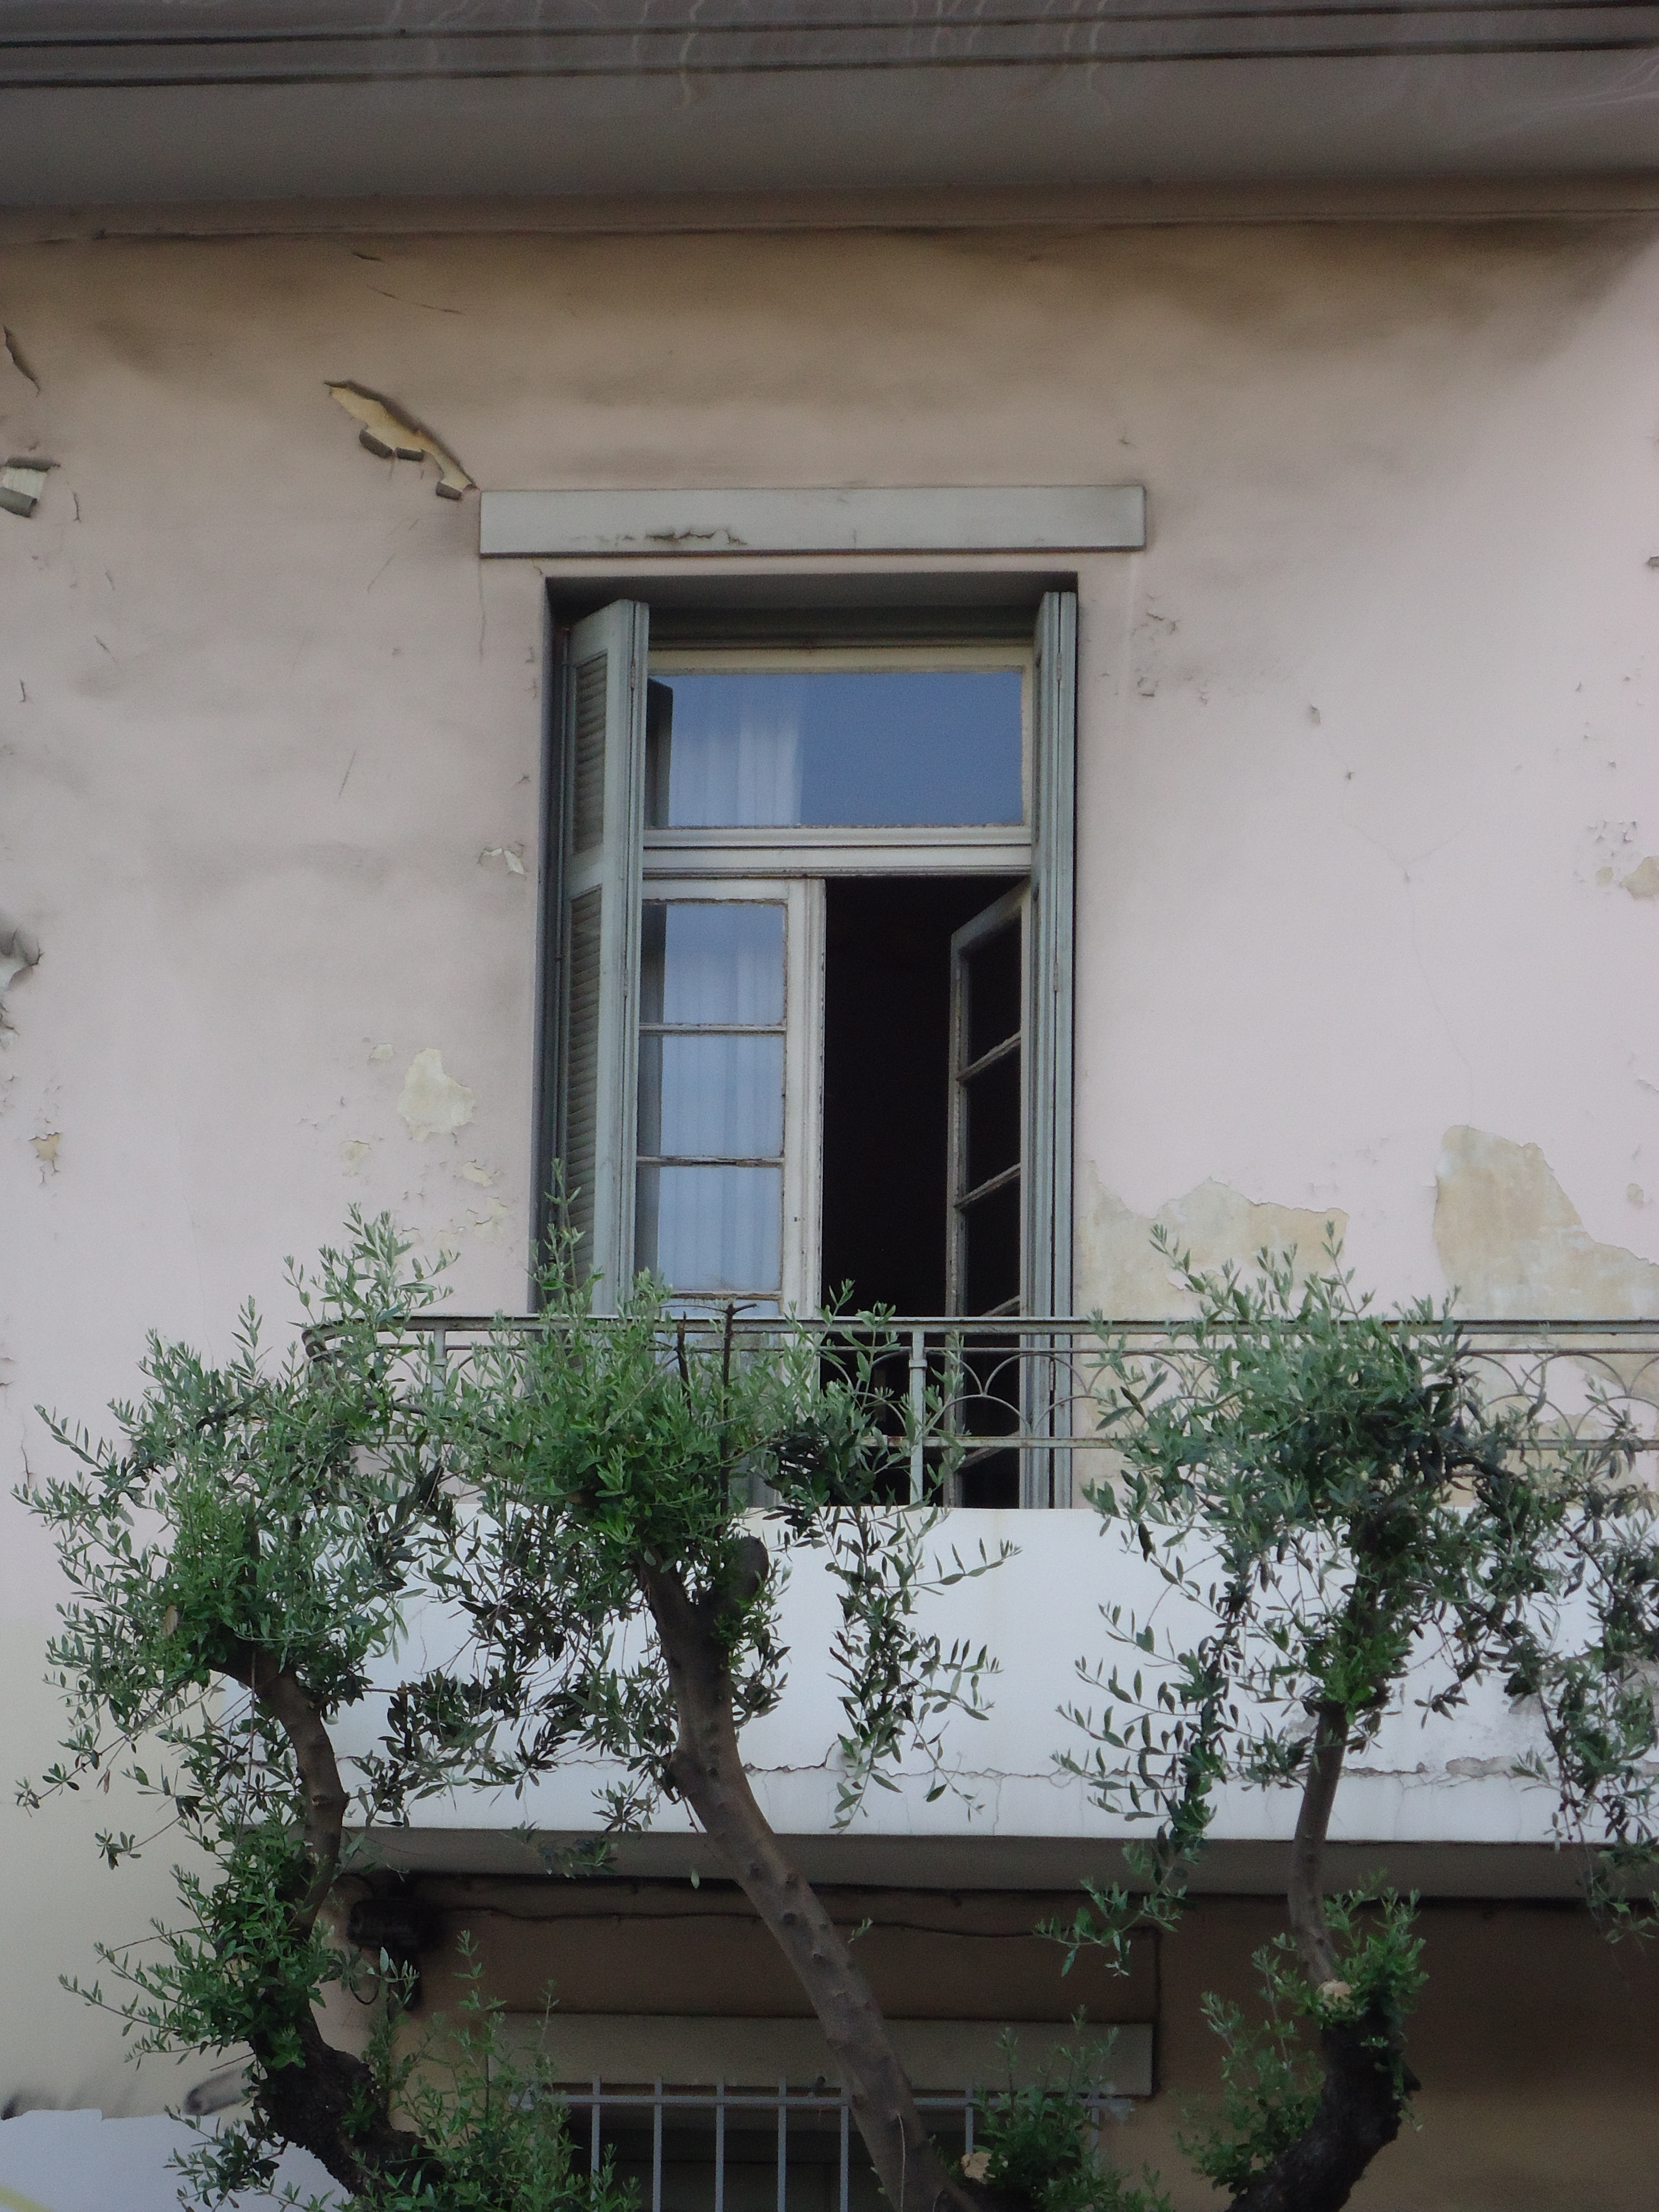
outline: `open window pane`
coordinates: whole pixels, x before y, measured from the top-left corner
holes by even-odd
[[[784,910],[781,905],[706,901],[652,901],[644,908],[641,1017],[647,1024],[761,1026],[781,1024],[784,1015]]]
[[[1018,824],[1023,819],[1023,678],[1018,668],[999,670],[746,671],[660,673],[653,679],[648,786],[653,827],[917,826]]]
[[[641,1165],[639,1170],[638,1219],[641,1267],[653,1267],[678,1291],[685,1293],[777,1292],[781,1285],[782,1182],[781,1168],[724,1165]]]
[[[641,1037],[639,1151],[641,1156],[660,1155],[695,1158],[779,1158],[782,1155],[784,1123],[784,1039],[781,1035],[647,1034]]]

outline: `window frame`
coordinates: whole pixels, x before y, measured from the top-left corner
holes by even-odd
[[[822,884],[800,877],[710,876],[667,877],[646,873],[644,901],[721,903],[743,902],[781,905],[785,909],[784,1005],[784,1073],[781,1304],[783,1310],[812,1311],[819,1303],[822,1153],[822,1053],[814,1047],[822,1030],[825,906]],[[644,1029],[636,1016],[636,1034]]]
[[[1021,672],[1022,822],[1017,824],[731,826],[709,828],[645,827],[646,872],[670,862],[686,872],[704,867],[780,873],[1021,873],[1031,866],[1036,782],[1033,703],[1036,684],[1035,648],[1020,643],[907,645],[872,641],[866,646],[671,647],[649,652],[647,664],[653,675],[763,670],[779,672],[919,670],[991,671],[1017,667]]]
[[[676,640],[651,654],[648,605],[623,599],[629,579],[617,577],[617,597],[579,627],[611,617],[632,656],[628,671],[610,670],[612,701],[623,701],[629,797],[622,816],[638,823],[632,854],[617,856],[617,883],[634,883],[633,902],[672,883],[738,885],[870,872],[1026,875],[1030,892],[1029,1087],[1025,1188],[1027,1269],[1021,1310],[1035,1317],[1070,1314],[1072,1255],[1073,1006],[1077,598],[1074,589],[1048,589],[1033,614],[1030,647],[1001,629],[981,642],[891,641],[875,607],[870,640],[805,647],[759,641],[703,647]],[[1026,822],[1014,835],[1008,825],[646,830],[643,819],[645,684],[649,670],[765,666],[1009,666],[1030,670],[1022,687]],[[538,1142],[538,1251],[544,1253],[553,1221],[550,1195],[562,1152],[569,968],[566,922],[571,902],[565,830],[570,786],[575,628],[553,631],[556,680],[550,693],[544,821]],[[625,1127],[609,1133],[617,1186],[608,1213],[614,1257],[632,1259],[637,1081],[626,1084]],[[631,981],[609,977],[608,1034],[638,1039],[637,962]],[[820,1289],[803,1262],[801,1310],[816,1310]],[[858,617],[843,609],[842,641]],[[816,1234],[795,1241],[817,1251]]]

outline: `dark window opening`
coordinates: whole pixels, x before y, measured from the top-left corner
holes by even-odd
[[[823,1273],[826,1298],[843,1295],[853,1310],[884,1304],[901,1316],[945,1315],[951,1219],[949,1131],[951,1097],[951,937],[1018,880],[979,877],[837,878],[826,884],[823,1081]],[[1001,1307],[1019,1281],[1019,1188],[1012,1182],[981,1200],[969,1249],[967,1310]],[[996,1172],[1018,1161],[1018,1050],[986,1072],[984,1111],[969,1127],[971,1149],[988,1148]],[[1006,1346],[976,1344],[970,1336],[963,1346],[966,1386],[962,1413],[970,1430],[1006,1432]],[[1018,1453],[982,1447],[969,1453],[955,1476],[955,1503],[1006,1508],[1019,1503]],[[988,948],[987,989],[974,1018],[997,1022],[1010,1011],[1017,1037],[1019,1000],[1017,930]]]
[[[948,1219],[947,1147],[950,1104],[951,941],[953,932],[1011,886],[1001,878],[880,878],[834,879],[827,883],[823,1047],[823,1279],[827,1298],[848,1287],[853,1309],[884,1304],[903,1315],[940,1315],[945,1311]]]

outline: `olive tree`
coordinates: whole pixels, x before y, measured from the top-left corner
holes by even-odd
[[[878,1389],[879,1326],[823,1334],[781,1322],[756,1350],[732,1328],[676,1323],[647,1280],[614,1317],[597,1318],[568,1263],[549,1270],[536,1322],[501,1326],[459,1364],[438,1357],[421,1322],[434,1286],[389,1222],[355,1220],[349,1244],[293,1279],[306,1322],[301,1340],[273,1358],[250,1305],[227,1363],[152,1338],[142,1399],[114,1407],[114,1441],[54,1422],[78,1469],[33,1488],[72,1589],[50,1658],[73,1716],[62,1762],[23,1795],[89,1787],[115,1765],[161,1804],[160,1833],[182,1838],[178,1915],[150,1946],[101,1953],[112,1983],[82,1993],[118,2010],[139,2051],[249,2051],[252,2111],[192,2161],[206,2198],[268,2180],[283,2143],[304,2146],[364,2208],[477,2205],[519,2212],[604,2203],[610,2184],[575,2173],[550,2100],[500,2069],[486,2006],[474,2068],[447,2099],[422,2090],[390,2027],[361,2056],[327,2039],[319,1999],[355,1970],[327,1910],[343,1878],[419,1800],[478,1785],[522,1790],[574,1755],[600,1755],[611,1770],[602,1827],[635,1828],[663,1797],[686,1804],[782,1949],[823,2025],[882,2188],[897,2212],[969,2206],[981,2192],[937,2151],[862,1972],[757,1804],[739,1753],[739,1730],[783,1696],[788,1668],[776,1634],[777,1588],[791,1553],[815,1551],[836,1582],[841,1621],[827,1664],[841,1692],[843,1816],[902,1751],[940,1766],[946,1717],[977,1712],[989,1655],[943,1645],[918,1620],[928,1592],[998,1563],[930,1558],[931,1513],[885,1510],[915,1436]],[[442,1668],[398,1670],[411,1608],[453,1625],[456,1656]],[[142,1847],[131,1833],[105,1832],[99,1842],[112,1866]]]
[[[1151,1358],[1106,1328],[1094,1401],[1116,1462],[1091,1497],[1122,1556],[1152,1569],[1160,1596],[1138,1609],[1110,1598],[1103,1608],[1115,1654],[1079,1665],[1086,1687],[1068,1712],[1089,1747],[1066,1758],[1101,1804],[1153,1830],[1133,1851],[1131,1883],[1095,1887],[1062,1940],[1121,1955],[1134,1929],[1172,1926],[1227,1784],[1297,1792],[1286,1886],[1288,1934],[1257,1956],[1267,2006],[1255,2021],[1212,1998],[1208,2015],[1223,2039],[1225,2093],[1218,2118],[1183,2146],[1237,2212],[1334,2212],[1400,2127],[1413,2088],[1404,2022],[1423,1976],[1410,1899],[1326,1893],[1324,1852],[1346,1761],[1410,1714],[1452,1715],[1483,1686],[1498,1689],[1530,1725],[1517,1775],[1553,1789],[1557,1833],[1585,1846],[1592,1895],[1614,1933],[1641,1917],[1655,1856],[1659,1641],[1659,1535],[1631,1420],[1594,1391],[1571,1423],[1534,1395],[1499,1393],[1452,1312],[1420,1302],[1385,1318],[1356,1295],[1333,1242],[1327,1272],[1299,1282],[1291,1255],[1261,1255],[1259,1277],[1206,1272],[1163,1244],[1198,1312]]]

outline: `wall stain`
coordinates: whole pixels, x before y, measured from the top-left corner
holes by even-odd
[[[1659,1264],[1591,1237],[1538,1146],[1462,1125],[1447,1130],[1437,1164],[1434,1237],[1442,1263],[1462,1311],[1475,1316],[1626,1319],[1659,1317]]]
[[[1296,1250],[1299,1273],[1316,1272],[1323,1263],[1328,1227],[1340,1238],[1346,1232],[1347,1215],[1339,1208],[1316,1210],[1255,1200],[1212,1178],[1147,1216],[1137,1213],[1103,1184],[1091,1164],[1085,1164],[1077,1224],[1077,1304],[1080,1311],[1098,1311],[1117,1319],[1173,1317],[1193,1311],[1193,1301],[1176,1284],[1150,1239],[1154,1224],[1165,1229],[1179,1250],[1189,1250],[1200,1267],[1214,1268],[1231,1260],[1248,1267],[1263,1248]]]

